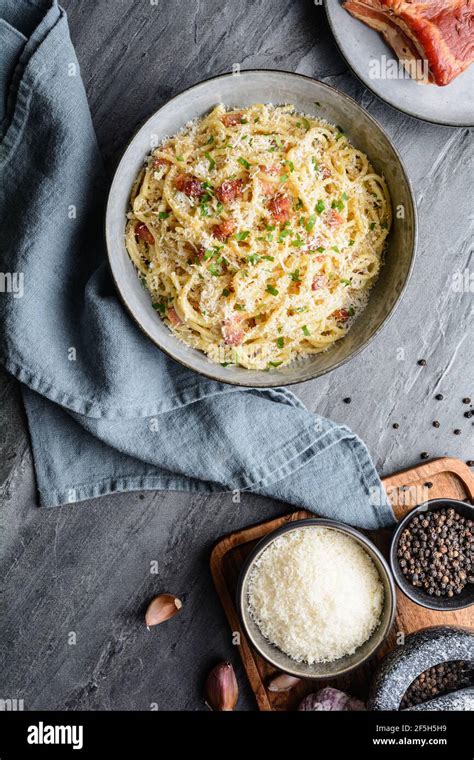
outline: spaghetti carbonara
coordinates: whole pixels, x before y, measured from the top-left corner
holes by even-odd
[[[386,182],[372,168],[366,155],[353,147],[341,129],[322,120],[297,113],[292,106],[257,105],[229,112],[222,104],[153,150],[133,187],[126,231],[126,248],[152,298],[152,305],[180,340],[206,353],[212,361],[255,369],[276,367],[324,350],[345,335],[355,317],[364,308],[369,290],[378,275],[385,242],[391,223],[391,205]]]

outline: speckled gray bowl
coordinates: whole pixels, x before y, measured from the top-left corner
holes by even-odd
[[[393,313],[407,284],[413,264],[416,244],[416,211],[412,190],[400,157],[387,136],[373,118],[348,96],[320,82],[304,76],[281,71],[254,70],[217,77],[198,84],[174,98],[152,115],[131,141],[120,162],[111,185],[106,212],[106,237],[110,265],[117,288],[128,311],[151,340],[173,359],[209,378],[237,385],[256,387],[287,385],[315,378],[341,365],[368,345]],[[390,191],[393,205],[405,218],[396,218],[390,235],[386,261],[366,307],[345,338],[333,345],[330,350],[287,368],[279,368],[269,371],[255,371],[233,366],[224,367],[210,362],[204,354],[178,341],[153,308],[148,293],[144,290],[128,257],[124,242],[124,231],[131,187],[149,151],[166,137],[175,133],[191,120],[202,116],[219,103],[243,108],[257,102],[280,104],[292,103],[298,111],[320,116],[341,127],[356,146],[367,154],[376,170],[385,175]]]
[[[396,609],[396,595],[394,582],[388,565],[380,552],[366,536],[346,524],[321,518],[311,518],[286,524],[264,537],[256,546],[247,559],[241,571],[236,597],[237,607],[242,625],[248,639],[261,656],[282,672],[302,678],[319,679],[332,679],[348,673],[357,668],[372,657],[385,640],[393,623]],[[384,588],[384,602],[380,624],[367,641],[352,654],[327,663],[315,663],[311,665],[307,663],[295,661],[265,638],[250,614],[248,603],[248,595],[249,579],[256,561],[269,545],[278,537],[288,532],[317,526],[329,528],[343,533],[357,541],[373,560]]]

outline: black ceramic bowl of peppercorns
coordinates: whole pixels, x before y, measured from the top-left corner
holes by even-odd
[[[392,540],[390,555],[391,567],[397,584],[407,597],[419,605],[433,610],[448,611],[465,608],[474,604],[474,506],[465,502],[447,499],[435,499],[424,503],[414,509],[399,523]]]

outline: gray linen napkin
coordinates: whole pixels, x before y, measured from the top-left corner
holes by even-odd
[[[394,517],[365,445],[350,430],[309,412],[287,389],[247,390],[209,381],[166,358],[131,322],[118,300],[107,268],[102,230],[103,208],[97,200],[106,198],[104,174],[75,54],[69,37],[66,16],[55,0],[0,0],[2,110],[0,226],[0,362],[22,383],[41,504],[47,506],[79,501],[112,492],[145,489],[170,489],[194,491],[253,490],[360,526],[372,528],[390,524]]]

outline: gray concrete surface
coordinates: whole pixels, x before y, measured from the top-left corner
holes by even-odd
[[[169,97],[201,79],[231,70],[233,62],[244,67],[280,68],[315,76],[353,95],[386,129],[404,158],[415,188],[420,215],[420,247],[413,279],[396,316],[368,350],[340,370],[296,389],[308,407],[352,427],[367,443],[382,475],[418,462],[421,451],[474,460],[472,421],[464,418],[463,396],[474,396],[472,328],[473,293],[453,290],[452,275],[473,266],[470,256],[473,160],[469,130],[444,128],[415,121],[380,102],[353,78],[335,47],[322,10],[309,0],[161,0],[156,4],[147,0],[64,0],[101,148],[110,172],[136,126]],[[228,497],[162,493],[121,495],[51,510],[38,510],[28,437],[17,384],[0,374],[0,494],[6,615],[1,636],[6,648],[0,697],[24,699],[25,709],[204,709],[202,685],[208,667],[219,659],[230,658],[238,669],[241,688],[240,709],[255,708],[207,569],[212,542],[229,531],[286,511],[285,505],[247,494],[238,505]],[[149,634],[141,621],[146,600],[161,591],[174,592],[184,600],[183,613]],[[150,574],[150,562],[158,561],[158,575]],[[441,403],[433,399],[439,391],[446,397]],[[431,426],[434,418],[441,422],[439,430]],[[351,395],[350,406],[341,400]],[[416,364],[423,357],[427,367]]]

